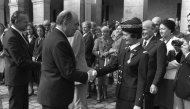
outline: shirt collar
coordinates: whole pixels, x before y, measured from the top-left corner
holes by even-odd
[[[130,50],[132,50],[141,44],[139,43],[141,42],[139,42],[135,44],[130,46]]]
[[[154,36],[151,37],[147,40],[144,39],[143,43],[144,45],[145,41],[147,42],[146,45],[148,45],[148,44],[153,37]]]
[[[54,27],[60,31],[67,37],[67,36],[62,30],[57,27]]]
[[[83,35],[84,38],[88,33],[92,32],[90,31],[88,32],[84,34]]]
[[[10,26],[15,30],[22,36],[22,31],[18,30],[14,25]]]

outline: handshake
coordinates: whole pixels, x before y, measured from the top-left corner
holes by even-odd
[[[87,72],[88,74],[88,81],[92,82],[96,77],[97,73],[97,71],[93,69],[92,69]]]

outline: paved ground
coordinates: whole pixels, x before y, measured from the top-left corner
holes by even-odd
[[[115,103],[116,99],[114,94],[115,90],[115,85],[111,85],[113,86],[109,86],[108,89],[108,101],[104,101],[100,103],[97,103],[96,98],[96,94],[92,94],[92,96],[89,100],[88,98],[88,105],[89,109],[114,109],[115,105]],[[3,105],[3,109],[8,109],[8,91],[7,87],[3,85],[3,87],[1,84],[0,89],[0,95],[2,99]],[[41,109],[41,105],[37,103],[39,102],[36,101],[36,94],[37,89],[38,88],[34,87],[35,93],[35,95],[31,96],[30,99],[29,105],[29,109]]]

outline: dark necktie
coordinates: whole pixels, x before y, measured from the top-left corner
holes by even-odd
[[[28,38],[26,37],[25,36],[22,32],[22,37],[23,37],[27,45],[29,44]]]
[[[148,41],[144,41],[143,45],[141,46],[145,49],[147,42]]]

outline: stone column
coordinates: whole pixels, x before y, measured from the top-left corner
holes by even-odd
[[[185,32],[187,29],[187,16],[190,12],[190,1],[188,0],[182,0],[182,4],[181,13],[181,17],[180,21],[181,21],[180,27],[180,31],[183,32]]]
[[[71,10],[75,12],[76,13],[77,13],[79,19],[80,25],[84,20],[85,22],[85,0],[64,0],[64,4],[63,2],[64,6],[64,10]]]
[[[0,23],[4,24],[5,22],[5,18],[4,14],[5,16],[4,9],[4,0],[0,0],[0,17],[1,15],[0,19]]]
[[[10,17],[11,17],[13,13],[17,10],[25,11],[24,10],[24,0],[9,0],[9,5],[10,13]]]
[[[91,2],[93,1],[89,0],[85,0],[85,21],[91,21],[91,7],[92,9]]]
[[[102,0],[92,0],[91,4],[92,2],[91,13],[91,20],[95,22],[97,25],[101,25],[102,20],[101,22],[102,18]]]
[[[33,23],[35,24],[39,24],[43,23],[44,20],[49,20],[50,22],[50,4],[51,0],[32,0],[33,6]]]
[[[124,0],[124,13],[123,17],[124,15],[124,20],[128,20],[134,17],[138,17],[139,18],[143,21],[147,19],[148,5],[148,0]]]

